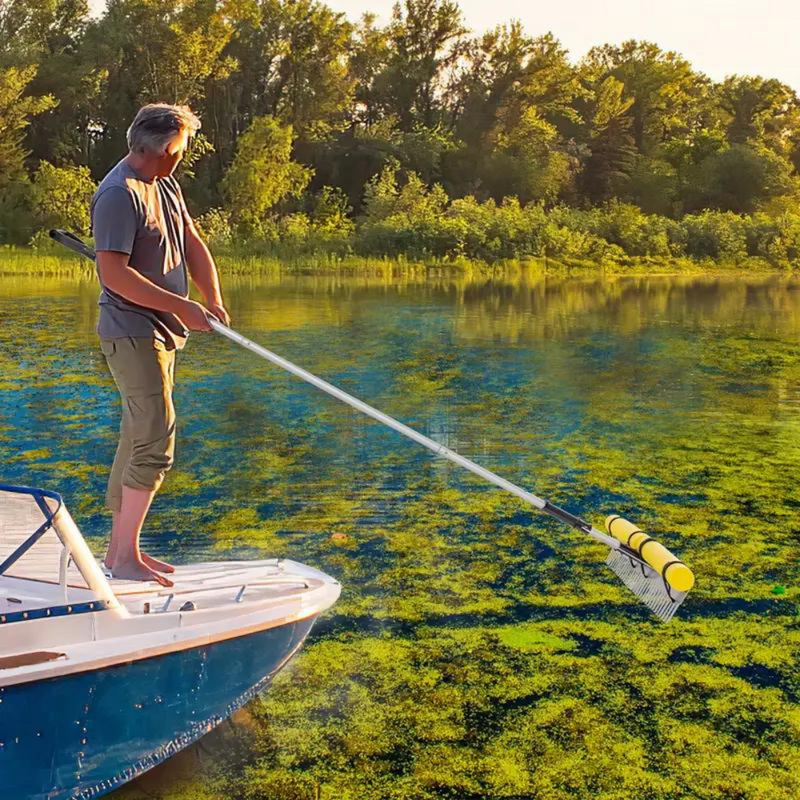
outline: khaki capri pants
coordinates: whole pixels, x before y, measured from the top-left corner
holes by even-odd
[[[172,395],[174,384],[175,350],[167,350],[164,343],[154,338],[124,337],[101,340],[100,347],[120,393],[122,408],[119,442],[110,475],[105,503],[113,511],[121,511],[122,486],[149,491],[158,490],[174,460],[176,418]]]

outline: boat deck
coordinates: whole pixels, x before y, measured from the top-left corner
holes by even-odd
[[[130,613],[157,613],[172,610],[192,610],[226,606],[257,600],[262,603],[272,598],[281,599],[320,588],[321,579],[307,573],[294,562],[271,559],[254,562],[203,563],[176,567],[176,571],[168,576],[174,583],[174,587],[164,587],[154,582],[147,583],[108,579],[113,592]]]
[[[169,611],[207,609],[256,600],[264,602],[271,598],[280,599],[318,588],[321,579],[294,562],[276,559],[256,561],[211,562],[180,566],[169,577],[174,587],[164,587],[156,582],[142,582],[106,577],[115,596],[131,615],[157,613]],[[29,560],[24,571],[12,568],[8,575],[0,576],[0,617],[59,605],[88,603],[96,598],[72,564],[67,571],[67,588],[52,579],[52,571],[43,563],[40,571]]]

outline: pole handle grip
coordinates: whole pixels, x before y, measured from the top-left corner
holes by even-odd
[[[55,241],[65,246],[69,249],[92,260],[96,259],[96,252],[79,238],[70,232],[60,229],[51,229],[49,232],[50,237]]]

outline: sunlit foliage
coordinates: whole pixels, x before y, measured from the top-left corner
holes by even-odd
[[[451,0],[403,0],[383,26],[371,14],[356,23],[317,0],[225,0],[112,0],[93,18],[85,0],[9,0],[0,6],[0,185],[7,185],[0,207],[0,241],[25,244],[35,228],[38,198],[30,193],[30,182],[43,161],[60,169],[87,168],[96,183],[125,152],[124,133],[139,105],[153,101],[189,103],[203,119],[204,146],[182,178],[191,209],[197,216],[228,214],[232,225],[218,240],[246,243],[254,251],[345,254],[356,249],[387,257],[400,252],[409,256],[489,258],[502,247],[490,241],[470,249],[452,219],[454,202],[536,205],[587,209],[615,201],[671,221],[708,212],[797,216],[800,157],[800,104],[795,89],[769,77],[734,75],[716,83],[698,71],[681,55],[644,40],[597,45],[584,56],[568,53],[554,34],[525,30],[519,22],[503,22],[483,35],[468,31],[459,5]],[[374,181],[390,165],[396,165],[399,184],[417,185],[442,201],[437,220],[410,217],[401,231],[377,236],[369,218],[359,242],[359,229]],[[347,221],[323,233],[309,212],[333,192],[343,192]],[[547,258],[584,258],[585,245],[554,228]],[[290,136],[266,148],[274,155],[264,158],[265,120]],[[275,168],[295,175],[284,192]],[[772,266],[795,266],[791,256],[774,257]],[[426,230],[424,246],[408,249],[421,230]],[[269,191],[253,188],[262,172]]]

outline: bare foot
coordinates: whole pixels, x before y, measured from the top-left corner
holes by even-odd
[[[165,587],[171,587],[175,584],[162,575],[148,567],[145,563],[136,561],[124,562],[118,562],[114,564],[113,573],[113,577],[119,579],[124,579],[138,581],[154,581]]]
[[[175,569],[173,565],[155,558],[143,552],[141,554],[142,560],[146,566],[153,570],[165,573],[174,573]]]

